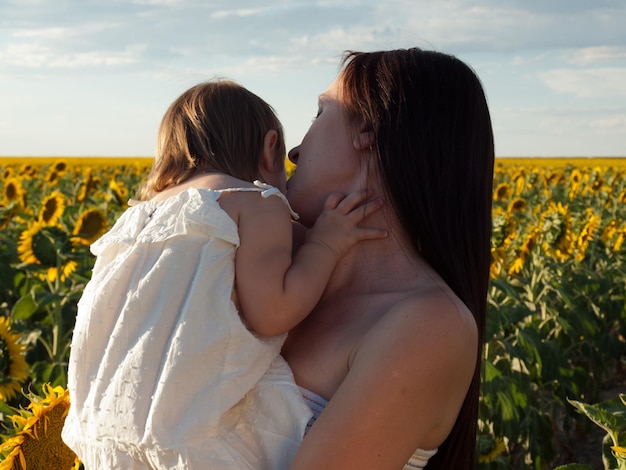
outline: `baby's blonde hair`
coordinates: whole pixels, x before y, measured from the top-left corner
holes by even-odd
[[[283,128],[272,107],[259,97],[242,86],[230,80],[219,79],[198,84],[185,92],[170,105],[161,122],[158,134],[155,161],[145,183],[138,191],[139,198],[145,200],[173,185],[181,183],[198,172],[209,171],[219,171],[243,180],[252,181],[259,177],[259,160],[267,132],[274,129],[278,134],[276,160],[284,160],[286,153]]]

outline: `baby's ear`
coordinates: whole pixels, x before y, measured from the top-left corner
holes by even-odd
[[[261,170],[264,170],[268,172],[272,172],[275,170],[276,154],[276,147],[278,139],[278,133],[274,130],[270,130],[265,134],[264,142],[259,164]]]
[[[353,140],[353,145],[355,149],[361,151],[369,149],[375,144],[375,136],[373,130],[369,129],[362,129],[358,131]]]

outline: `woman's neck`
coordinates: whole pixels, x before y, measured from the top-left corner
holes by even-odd
[[[424,260],[401,238],[394,235],[394,231],[390,231],[390,235],[386,239],[359,242],[339,261],[329,281],[323,298],[339,293],[341,295],[372,293],[403,289],[403,286],[413,287],[416,281],[425,270],[427,266]]]

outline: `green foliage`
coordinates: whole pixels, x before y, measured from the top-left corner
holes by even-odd
[[[609,400],[593,405],[587,404],[574,400],[568,400],[572,405],[591,420],[595,424],[604,430],[607,434],[603,442],[603,459],[605,470],[626,470],[626,394],[620,394],[618,398]]]
[[[589,469],[588,465],[566,463],[576,461],[572,452],[599,422],[610,433],[618,433],[616,442],[624,446],[622,431],[616,431],[615,408],[582,403],[597,402],[600,392],[615,385],[626,386],[626,269],[623,243],[626,236],[626,182],[624,166],[606,164],[602,167],[499,164],[496,172],[494,202],[491,283],[488,295],[487,331],[483,365],[484,384],[480,402],[478,447],[479,469]],[[73,165],[68,161],[50,162],[42,167],[18,162],[0,168],[2,172],[0,218],[0,317],[9,318],[12,332],[19,333],[29,367],[28,378],[18,384],[22,390],[41,394],[43,383],[65,386],[69,347],[78,301],[91,274],[94,260],[88,249],[94,227],[83,222],[88,211],[97,211],[109,227],[125,209],[129,194],[147,174],[149,163],[118,166],[113,159],[105,166]],[[23,394],[0,403],[0,415],[6,416],[11,408],[26,404]],[[610,450],[604,460],[615,459]],[[49,200],[56,192],[61,198]]]
[[[20,334],[20,343],[26,347],[25,355],[29,370],[28,379],[20,385],[24,393],[18,393],[4,404],[15,408],[27,405],[26,392],[42,394],[44,384],[66,386],[69,347],[77,309],[77,303],[89,278],[95,260],[89,251],[90,237],[97,237],[112,224],[127,206],[128,188],[134,189],[147,173],[149,167],[145,164],[116,167],[113,159],[108,166],[71,165],[61,159],[42,166],[32,165],[26,162],[2,167],[0,211],[0,317],[10,319],[12,334]],[[99,217],[91,218],[91,226],[84,221],[84,213],[97,210]],[[3,415],[11,414],[5,406]]]
[[[565,464],[567,465],[562,465],[555,468],[555,470],[592,470],[594,469],[590,466],[586,464]]]
[[[590,432],[590,427],[568,403],[567,398],[595,401],[602,390],[612,385],[616,377],[624,378],[626,358],[626,268],[619,233],[623,234],[625,214],[623,169],[617,168],[594,169],[569,167],[557,169],[501,167],[496,176],[496,185],[506,197],[494,197],[494,211],[508,231],[492,241],[494,260],[489,297],[484,372],[484,391],[481,398],[479,452],[483,457],[478,468],[525,468],[550,469],[574,460],[573,451]],[[493,459],[486,458],[499,439],[506,443],[506,448]],[[522,210],[512,210],[510,202],[517,199],[524,202]]]

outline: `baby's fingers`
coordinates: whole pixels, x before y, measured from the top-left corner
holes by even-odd
[[[338,208],[338,207],[345,199],[344,195],[341,193],[332,193],[327,197],[325,201],[324,208],[326,210],[332,210]]]
[[[360,220],[365,218],[382,208],[383,204],[383,198],[374,198],[376,199],[369,200],[362,205],[353,209],[351,213],[358,215]]]
[[[339,212],[343,214],[347,214],[359,207],[362,202],[372,195],[372,190],[362,190],[350,193],[346,196],[337,201],[336,208]],[[333,194],[327,199],[327,203],[334,196],[337,194]]]

